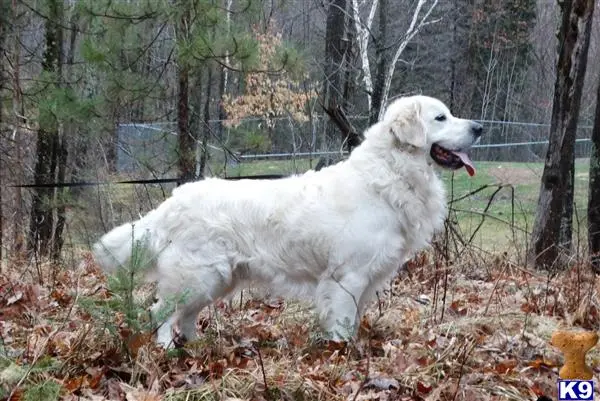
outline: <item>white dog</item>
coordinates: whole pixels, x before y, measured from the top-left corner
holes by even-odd
[[[158,341],[167,346],[172,340],[172,326],[178,321],[180,340],[191,339],[196,335],[195,321],[199,310],[243,285],[267,286],[276,293],[287,296],[313,295],[322,328],[335,340],[347,339],[354,335],[360,315],[371,295],[395,273],[400,265],[429,243],[435,231],[442,228],[446,213],[445,192],[434,166],[455,169],[465,167],[471,176],[475,168],[465,152],[481,137],[482,126],[476,122],[454,117],[443,103],[436,99],[423,96],[399,98],[389,106],[382,120],[366,130],[365,141],[344,161],[319,171],[277,180],[250,180],[230,181],[213,178],[186,184],[175,189],[170,198],[138,221],[117,227],[103,237],[94,247],[96,258],[107,271],[126,264],[131,256],[133,239],[147,238],[149,251],[155,257],[149,278],[157,280],[159,298],[185,293],[189,294],[176,313],[158,330]]]

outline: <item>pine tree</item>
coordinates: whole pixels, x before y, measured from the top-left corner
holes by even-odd
[[[28,250],[43,256],[51,255],[53,246],[51,240],[58,241],[62,234],[62,227],[56,224],[57,217],[54,207],[57,192],[55,188],[40,185],[53,183],[55,179],[64,180],[67,146],[59,129],[59,120],[51,102],[47,102],[40,105],[36,150],[36,159],[34,171],[34,183],[40,187],[34,188],[30,220],[30,226],[28,240]],[[47,0],[48,14],[45,24],[45,45],[42,63],[42,77],[49,82],[49,88],[45,91],[49,98],[61,92],[62,78],[63,21],[64,3],[58,0]]]

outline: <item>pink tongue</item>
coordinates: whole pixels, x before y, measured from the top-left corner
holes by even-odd
[[[463,163],[465,168],[470,176],[474,176],[476,171],[472,161],[471,160],[467,153],[463,152],[453,151],[452,153],[460,158]]]

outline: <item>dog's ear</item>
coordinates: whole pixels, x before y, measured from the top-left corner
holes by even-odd
[[[418,148],[425,147],[427,140],[425,126],[421,117],[421,106],[419,102],[415,100],[402,99],[401,101],[390,105],[386,111],[383,119],[388,125],[392,134],[396,137],[399,142],[408,144]]]

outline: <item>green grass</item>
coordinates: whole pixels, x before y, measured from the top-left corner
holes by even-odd
[[[291,174],[302,173],[316,166],[318,159],[299,159],[295,160],[258,160],[250,162],[243,162],[235,166],[231,166],[226,169],[227,176],[233,177],[238,176],[246,176],[268,174]]]
[[[477,245],[490,250],[506,249],[507,245],[512,245],[520,249],[524,249],[527,238],[533,224],[537,206],[543,168],[543,163],[477,162],[477,175],[471,178],[463,172],[443,174],[451,198],[453,189],[455,198],[459,198],[485,185],[496,185],[453,204],[452,208],[460,210],[454,214],[462,231],[468,238],[482,221],[482,215],[489,203],[492,195],[501,183],[505,185],[495,196],[487,211],[486,216],[474,240]],[[575,182],[575,200],[576,212],[574,226],[575,230],[585,226],[586,219],[589,161],[584,159],[576,161]],[[503,170],[509,174],[498,174],[498,170]]]
[[[441,173],[446,185],[449,200],[460,198],[486,185],[490,187],[452,204],[454,220],[464,238],[468,239],[477,228],[477,233],[473,238],[473,242],[485,249],[492,250],[506,249],[507,245],[524,248],[527,234],[531,230],[537,206],[543,163],[483,162],[476,162],[477,174],[473,177],[469,177],[465,170]],[[261,160],[243,163],[227,169],[227,176],[269,174],[284,174],[301,173],[316,165],[317,160],[300,159],[295,161],[287,160]],[[589,161],[585,159],[576,160],[575,185],[575,201],[577,209],[576,218],[579,222],[579,226],[585,224]],[[497,192],[486,212],[490,198],[501,184],[505,186]],[[579,228],[576,220],[575,229]]]

